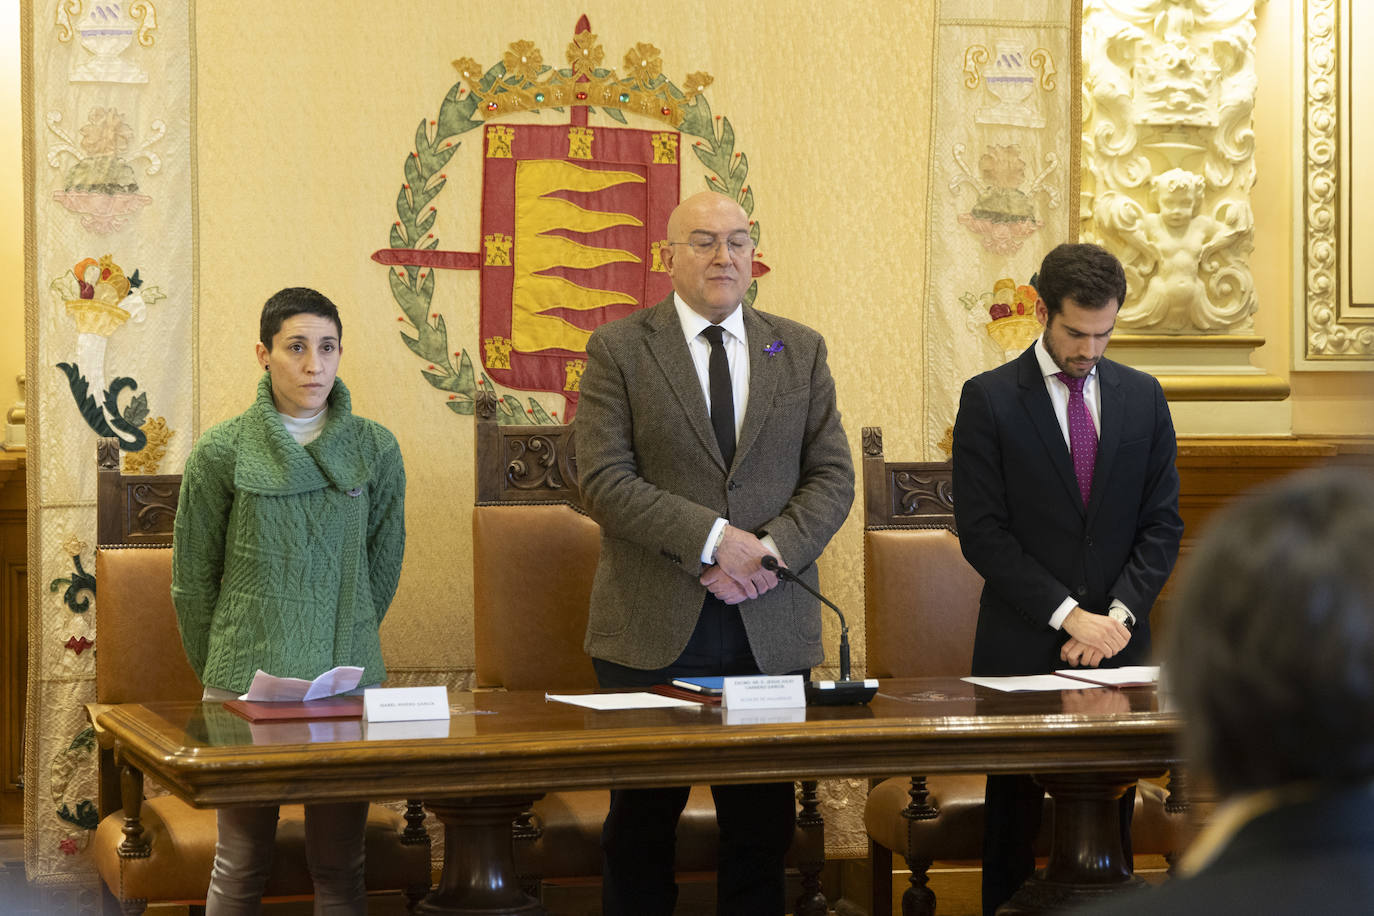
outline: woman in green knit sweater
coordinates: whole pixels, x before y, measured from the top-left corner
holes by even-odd
[[[257,669],[276,675],[311,679],[339,664],[363,667],[363,685],[378,684],[385,676],[378,629],[398,584],[404,548],[404,470],[397,440],[383,426],[352,414],[349,391],[337,377],[342,331],[336,306],[315,290],[291,287],[272,296],[262,309],[257,357],[264,370],[254,404],[241,415],[212,427],[196,444],[185,466],[174,536],[172,592],[184,648],[209,700],[229,699],[246,692]],[[364,914],[363,843],[367,802],[306,805],[306,852],[315,888],[315,913]],[[219,836],[207,904],[209,916],[257,912],[270,867],[278,811],[276,806],[219,810]]]

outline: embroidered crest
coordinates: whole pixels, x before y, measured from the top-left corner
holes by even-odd
[[[564,54],[567,67],[554,69],[530,40],[513,42],[497,64],[485,69],[467,56],[453,61],[461,81],[450,90],[434,120],[422,122],[407,160],[388,248],[374,252],[373,259],[387,266],[404,343],[425,362],[424,379],[448,395],[447,406],[458,414],[472,414],[484,388],[504,423],[557,423],[558,411],[547,411],[536,397],[495,396],[495,385],[560,395],[565,422],[575,413],[587,338],[596,326],[660,301],[672,288],[659,256],[665,240],[657,237],[679,197],[681,136],[695,137],[691,149],[705,170],[707,187],[735,199],[748,214],[754,210],[746,157],[737,151],[730,121],[712,114],[703,92],[713,81],[707,73],[693,72],[680,88],[662,73],[662,51],[642,41],[625,52],[621,71],[602,66],[607,54],[583,15]],[[484,140],[480,252],[443,251],[435,234],[436,198],[447,184],[461,135],[481,126]],[[451,350],[444,316],[435,308],[436,268],[480,271],[480,369],[464,349]],[[534,113],[563,123],[493,123],[519,113]],[[589,123],[589,115],[598,112],[622,127]],[[656,122],[651,130],[632,128],[629,116]],[[751,220],[750,234],[757,246],[760,228]],[[768,270],[756,260],[755,278]],[[752,303],[756,284],[745,297]]]

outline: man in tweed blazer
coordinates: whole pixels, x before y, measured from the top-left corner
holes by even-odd
[[[601,553],[593,587],[585,645],[603,686],[646,686],[688,676],[803,672],[823,660],[819,603],[798,587],[784,586],[759,561],[770,553],[815,586],[815,561],[845,518],[853,498],[853,468],[820,335],[803,325],[741,304],[751,279],[753,249],[746,213],[730,198],[707,191],[683,201],[670,217],[663,256],[675,293],[655,306],[598,328],[589,339],[575,430],[584,507],[602,528]],[[793,833],[794,805],[792,784],[713,787],[721,833],[717,912],[755,915],[785,912],[782,860]],[[603,913],[670,914],[677,894],[673,876],[674,832],[688,789],[614,791],[604,831]],[[726,352],[729,393],[733,408],[733,438],[713,427],[711,357],[717,347]],[[724,329],[714,345],[700,334],[715,325]]]

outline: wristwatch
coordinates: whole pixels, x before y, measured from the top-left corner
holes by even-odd
[[[1108,617],[1122,624],[1132,631],[1134,622],[1129,614],[1121,607],[1111,607],[1107,613]]]

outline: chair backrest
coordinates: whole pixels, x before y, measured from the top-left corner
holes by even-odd
[[[474,578],[475,686],[489,688],[563,690],[597,686],[590,659],[582,649],[592,582],[600,550],[600,528],[578,508],[577,474],[572,428],[560,425],[501,425],[490,405],[477,404],[475,454],[475,505],[472,518]]]
[[[97,544],[102,545],[155,545],[170,546],[182,475],[124,475],[119,467],[122,454],[117,438],[106,437],[97,440]]]
[[[96,553],[97,608],[96,681],[98,703],[111,703],[200,698],[202,688],[184,655],[171,598],[171,539],[181,475],[122,475],[117,440],[106,438],[98,441],[97,528],[98,541]]]
[[[881,427],[862,428],[863,459],[866,664],[867,677],[961,676],[969,674],[982,580],[961,555],[953,514],[952,469],[949,462],[889,462],[884,460]]]

